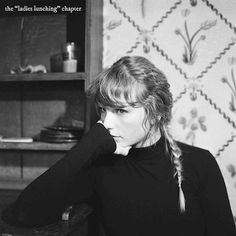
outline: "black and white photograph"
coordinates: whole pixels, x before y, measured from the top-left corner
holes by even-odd
[[[231,0],[44,0],[0,0],[0,216],[0,236],[232,236],[236,236],[236,16],[236,1]]]

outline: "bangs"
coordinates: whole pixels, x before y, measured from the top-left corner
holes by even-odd
[[[110,76],[108,75],[104,76],[103,74],[103,77],[100,77],[100,82],[96,92],[96,98],[95,103],[98,105],[106,107],[121,108],[126,106],[129,105],[133,107],[137,106],[139,103],[139,106],[142,100],[143,102],[143,91],[144,89],[142,85],[137,81],[131,77],[119,76]]]

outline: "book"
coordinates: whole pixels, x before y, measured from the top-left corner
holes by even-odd
[[[33,138],[29,137],[12,137],[6,138],[0,137],[0,142],[16,142],[25,143],[29,143],[33,142]]]

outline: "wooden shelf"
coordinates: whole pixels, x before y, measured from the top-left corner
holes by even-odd
[[[0,150],[9,150],[7,151],[14,150],[18,150],[38,151],[68,151],[77,143],[55,143],[37,142],[28,143],[6,142],[0,142]]]
[[[1,74],[0,77],[0,82],[10,82],[37,81],[63,81],[76,80],[80,80],[84,81],[86,78],[86,73],[82,72],[78,72],[76,73],[49,73],[21,74]]]
[[[22,190],[34,180],[32,179],[15,178],[7,177],[9,178],[4,177],[0,177],[0,191],[1,189],[8,190],[6,189],[13,190]]]

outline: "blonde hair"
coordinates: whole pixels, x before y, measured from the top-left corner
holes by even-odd
[[[171,113],[173,102],[172,95],[170,91],[170,86],[163,72],[156,67],[146,58],[139,56],[126,56],[121,58],[109,68],[100,73],[94,82],[90,86],[87,92],[90,95],[94,96],[96,105],[101,105],[111,107],[120,107],[124,106],[122,100],[123,98],[132,107],[139,105],[143,106],[146,112],[146,117],[145,124],[148,120],[153,129],[160,130],[162,136],[165,138],[166,148],[174,167],[174,178],[177,178],[179,190],[179,205],[181,213],[185,211],[185,198],[182,190],[183,172],[183,168],[181,160],[181,150],[168,131],[168,125],[171,119]],[[135,90],[135,94],[131,92]]]

